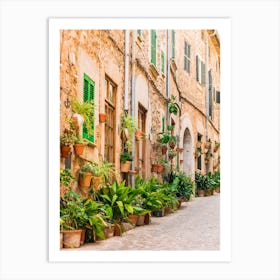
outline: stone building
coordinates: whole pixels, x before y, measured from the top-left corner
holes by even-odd
[[[167,160],[166,170],[181,170],[191,175],[196,171],[206,172],[215,170],[219,168],[220,117],[220,43],[219,34],[214,30],[60,30],[60,100],[60,128],[62,133],[67,126],[66,120],[72,115],[71,102],[74,97],[80,100],[84,99],[85,90],[90,89],[95,106],[94,117],[94,131],[92,137],[87,137],[87,145],[82,155],[77,157],[73,151],[69,158],[61,158],[61,168],[70,167],[76,175],[81,165],[85,161],[99,162],[104,160],[114,163],[118,179],[127,179],[132,185],[136,173],[146,178],[152,175],[162,178],[162,174],[152,173],[151,165],[161,160]],[[125,111],[134,118],[138,127],[145,135],[141,141],[134,140],[132,152],[133,159],[131,170],[127,175],[120,172],[120,155],[123,149],[123,140],[121,136],[121,116]],[[173,125],[171,133],[177,138],[177,144],[175,150],[177,154],[171,159],[161,153],[161,146],[158,141],[159,133],[167,131],[167,125]],[[176,115],[168,111],[168,104],[173,95],[180,109]],[[204,143],[210,138],[213,148],[206,153]],[[107,119],[105,123],[99,122],[99,113],[106,113]],[[202,141],[201,154],[197,152],[197,144]],[[80,134],[85,137],[81,129]]]

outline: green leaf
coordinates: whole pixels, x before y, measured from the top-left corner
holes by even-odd
[[[122,215],[124,215],[124,206],[122,201],[118,201],[116,202]]]
[[[133,214],[134,211],[132,206],[130,204],[126,204],[124,205],[126,210],[131,214]]]
[[[113,206],[115,202],[118,197],[116,194],[114,194],[112,199],[111,206]]]

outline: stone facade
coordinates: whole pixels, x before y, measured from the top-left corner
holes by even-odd
[[[170,122],[174,123],[174,128],[172,132],[178,139],[177,147],[178,155],[172,161],[172,169],[179,169],[193,175],[199,166],[202,173],[219,168],[219,149],[213,154],[205,165],[206,154],[202,154],[199,161],[195,154],[199,134],[203,143],[210,137],[214,150],[214,142],[220,142],[220,106],[219,102],[220,82],[220,58],[219,35],[212,30],[154,30],[155,39],[152,43],[152,30],[129,30],[129,36],[128,100],[129,107],[128,113],[132,115],[145,134],[145,138],[141,141],[135,141],[134,160],[136,169],[144,177],[156,176],[160,179],[163,175],[151,173],[151,164],[155,162],[160,158],[166,159],[161,153],[158,141],[158,133],[162,132]],[[127,177],[120,172],[120,155],[123,145],[120,133],[121,127],[121,116],[124,110],[125,74],[125,30],[62,30],[60,34],[60,55],[61,108],[60,128],[62,133],[67,126],[66,119],[72,116],[71,105],[68,109],[64,104],[67,99],[71,101],[73,97],[83,100],[84,73],[95,83],[94,94],[95,111],[94,130],[94,142],[89,142],[82,156],[76,156],[73,151],[68,163],[76,176],[82,163],[86,161],[92,161],[99,162],[104,159],[106,135],[105,124],[99,122],[99,113],[105,113],[106,95],[105,78],[114,84],[115,104],[113,104],[114,116],[113,140],[114,146],[114,163],[118,179],[130,179],[132,175]],[[168,102],[173,94],[181,109],[177,115],[168,113]],[[206,72],[208,68],[211,85],[207,93],[206,86]],[[207,97],[211,91],[212,97],[212,105],[209,112],[207,103]],[[65,159],[61,157],[61,168],[65,168]],[[185,70],[186,60],[188,60],[188,70]],[[189,47],[186,54],[186,42]],[[196,64],[199,56],[199,68]]]

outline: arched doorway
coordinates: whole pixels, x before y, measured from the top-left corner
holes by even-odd
[[[187,127],[184,132],[183,143],[183,170],[187,175],[191,175],[192,173],[192,164],[193,160],[192,147],[192,143],[190,131]]]

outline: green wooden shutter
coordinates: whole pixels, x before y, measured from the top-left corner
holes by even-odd
[[[139,30],[137,30],[137,34],[140,38],[142,35],[142,30],[137,29]]]
[[[166,131],[165,130],[165,117],[162,117],[162,132]]]
[[[86,74],[84,74],[84,78],[83,95],[83,101],[86,102],[93,101],[94,99],[94,95],[95,85],[94,81],[89,78]],[[84,138],[92,142],[94,142],[94,119],[92,122],[93,133],[91,134],[90,135],[84,123],[83,125],[83,138]]]
[[[156,32],[155,30],[151,30],[151,62],[155,67],[156,65]]]
[[[197,54],[196,57],[196,80],[199,81],[199,59]]]
[[[219,103],[220,105],[220,91],[216,91],[216,103]]]
[[[172,30],[172,57],[174,60],[175,56],[175,32],[176,31]]]
[[[165,71],[165,55],[163,51],[161,51],[161,71],[164,75]]]

